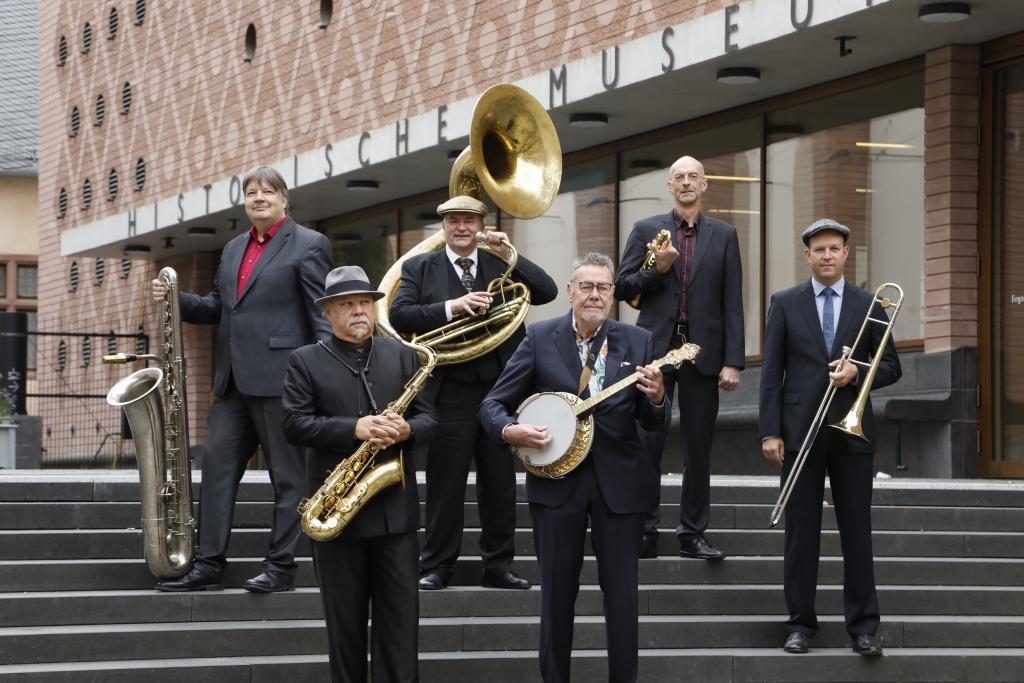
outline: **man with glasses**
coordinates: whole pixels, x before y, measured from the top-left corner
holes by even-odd
[[[477,419],[477,408],[526,332],[522,325],[497,349],[467,362],[436,368],[431,388],[436,394],[436,410],[440,426],[429,446],[426,467],[426,539],[422,550],[419,586],[421,590],[446,589],[461,551],[466,483],[471,463],[476,464],[476,494],[481,530],[479,548],[484,567],[480,585],[493,588],[528,589],[531,584],[510,570],[514,554],[515,510],[516,499],[514,461],[506,447],[484,437]],[[403,264],[400,285],[390,308],[390,321],[400,333],[421,333],[437,329],[459,315],[475,315],[485,312],[490,304],[487,284],[505,271],[509,252],[502,242],[505,233],[493,231],[482,233],[487,206],[470,196],[457,196],[438,206],[446,242],[445,249],[408,258]],[[557,285],[540,267],[520,255],[511,277],[529,288],[533,305],[545,304],[557,297]],[[498,256],[477,249],[479,235]]]
[[[558,480],[527,474],[526,487],[541,575],[541,626],[539,652],[541,675],[545,681],[569,681],[575,606],[589,517],[591,537],[604,595],[609,681],[636,681],[638,663],[638,561],[644,518],[658,486],[651,455],[640,450],[638,423],[650,430],[664,429],[670,409],[659,368],[649,365],[655,356],[649,332],[608,318],[613,301],[613,262],[604,254],[590,253],[572,263],[572,276],[566,290],[572,309],[569,314],[533,325],[480,408],[480,420],[490,437],[516,447],[541,448],[550,442],[549,425],[517,424],[514,412],[523,400],[537,391],[563,391],[587,397],[638,370],[641,376],[635,388],[619,391],[600,403],[594,411],[594,441],[588,456],[575,470]]]
[[[678,534],[681,556],[715,561],[724,559],[725,554],[711,545],[704,536],[710,520],[710,458],[713,430],[719,407],[719,390],[734,391],[745,359],[742,290],[742,269],[736,228],[702,213],[702,199],[709,186],[702,163],[685,155],[671,166],[667,186],[675,205],[671,212],[638,221],[629,236],[615,280],[615,297],[627,301],[638,295],[642,296],[637,324],[653,333],[657,357],[689,341],[702,347],[695,365],[686,363],[678,370],[665,373],[666,392],[671,396],[675,386],[679,391],[680,421],[685,469],[683,477]],[[641,557],[656,557],[659,520],[657,496],[647,516]],[[655,253],[655,268],[641,270],[649,246],[661,230],[669,231],[672,240]],[[651,452],[659,474],[665,438],[664,431],[644,436],[644,447]]]

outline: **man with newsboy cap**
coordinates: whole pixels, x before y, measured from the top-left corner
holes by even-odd
[[[514,554],[515,507],[516,500],[513,456],[507,445],[490,441],[477,420],[477,409],[526,333],[522,325],[497,349],[464,363],[436,368],[432,388],[438,420],[445,428],[438,431],[430,445],[426,465],[426,538],[421,557],[419,588],[423,590],[439,590],[449,585],[461,547],[465,493],[470,464],[476,465],[476,494],[481,530],[479,549],[484,564],[481,586],[525,590],[530,584],[510,570]],[[403,262],[400,284],[388,314],[395,329],[402,333],[423,333],[440,327],[458,316],[485,314],[491,300],[486,286],[506,270],[510,251],[502,243],[505,233],[494,231],[482,232],[487,205],[471,196],[455,196],[436,209],[442,218],[446,245],[443,250],[415,256]],[[511,278],[529,287],[532,304],[539,305],[553,301],[559,292],[553,280],[541,268],[520,254]],[[476,248],[479,237],[497,256]]]
[[[844,346],[852,346],[869,309],[876,320],[886,320],[886,314],[874,300],[874,295],[844,279],[844,266],[849,253],[850,228],[831,219],[820,219],[803,230],[804,255],[810,267],[812,278],[772,296],[766,322],[760,390],[760,428],[763,457],[781,466],[784,483],[830,382],[837,388],[825,421],[834,425],[849,411],[858,393],[861,373],[855,363],[838,363]],[[825,426],[820,429],[794,486],[785,514],[784,588],[789,615],[784,651],[797,654],[806,652],[818,626],[815,603],[820,545],[824,480],[828,475],[843,550],[845,624],[855,653],[866,656],[881,656],[882,650],[875,637],[880,620],[873,570],[871,515],[874,439],[873,410],[869,400],[862,416],[866,442]],[[883,354],[872,386],[873,390],[895,383],[902,374],[892,337],[884,349],[879,348],[885,329],[882,324],[870,324],[851,358],[866,363],[878,353]]]
[[[332,681],[367,681],[367,626],[371,604],[373,617],[370,667],[373,681],[412,681],[417,679],[417,619],[418,498],[412,452],[418,443],[428,441],[436,424],[430,402],[419,392],[403,415],[386,410],[403,392],[405,385],[421,366],[416,352],[393,340],[372,336],[375,320],[374,302],[384,295],[373,289],[362,267],[346,266],[333,269],[326,277],[325,296],[315,300],[333,330],[330,339],[299,348],[290,354],[282,398],[285,434],[292,444],[306,449],[306,496],[312,496],[324,483],[327,474],[366,441],[380,448],[374,462],[379,466],[401,456],[406,484],[388,486],[369,498],[335,539],[312,542],[313,558],[327,624]]]

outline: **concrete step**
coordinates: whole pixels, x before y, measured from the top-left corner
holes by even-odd
[[[170,594],[147,589],[0,593],[0,611],[7,626],[41,626],[54,625],[293,619],[322,619],[318,588],[306,586],[284,594],[255,595],[234,587],[223,591]],[[781,584],[733,585],[639,585],[639,613],[653,615],[769,616],[784,621],[785,608]],[[935,586],[881,585],[877,587],[884,614],[900,614],[941,618],[978,615],[994,618],[1024,615],[1024,587]],[[470,586],[453,586],[443,591],[419,593],[420,613],[422,618],[531,617],[540,615],[540,589],[503,591]],[[818,588],[817,610],[823,617],[843,614],[842,586],[824,584]],[[582,585],[576,604],[577,616],[603,615],[602,593],[597,585]]]
[[[1024,648],[892,648],[881,658],[863,658],[852,654],[848,648],[816,648],[808,655],[796,656],[783,653],[780,648],[649,649],[640,651],[639,679],[656,683],[692,680],[713,683],[748,683],[768,681],[818,682],[823,681],[872,683],[918,681],[982,683],[1020,681],[1024,675]],[[0,666],[0,676],[3,680],[73,682],[83,681],[173,683],[188,679],[192,683],[276,683],[281,680],[326,680],[328,674],[325,655],[194,658],[174,660],[103,661]],[[525,651],[484,651],[470,654],[462,652],[424,653],[420,654],[420,677],[423,682],[483,679],[494,683],[539,681],[536,654]],[[603,649],[573,651],[573,681],[591,681],[607,679],[607,654]]]
[[[0,561],[0,585],[6,591],[91,590],[137,589],[153,587],[155,581],[141,559],[118,559],[114,560],[16,560]],[[875,574],[877,583],[918,585],[1013,586],[1024,585],[1024,560],[1017,558],[926,558],[897,556],[875,558]],[[673,556],[647,560],[640,562],[640,582],[646,584],[754,584],[767,580],[782,579],[782,556],[734,556],[719,564]],[[230,586],[239,586],[248,578],[260,573],[260,558],[231,558],[223,580]],[[482,573],[482,561],[477,557],[463,556],[456,565],[452,583],[459,585],[477,585]],[[819,563],[819,584],[838,584],[842,582],[842,557],[824,556]],[[517,573],[535,583],[539,580],[539,570],[534,556],[520,556],[513,565]],[[315,585],[311,562],[308,558],[298,558],[297,586]],[[597,584],[597,564],[593,556],[586,556],[583,562],[580,578],[584,584]]]
[[[175,659],[187,657],[250,657],[272,651],[279,655],[327,654],[327,635],[323,620],[277,620],[156,623],[0,628],[0,646],[6,664],[143,659]],[[690,648],[778,648],[785,639],[785,627],[776,616],[643,616],[639,619],[639,644],[642,649],[670,649],[683,644]],[[945,647],[988,648],[1015,647],[1024,639],[1024,617],[1001,618],[975,617],[944,618],[904,616],[888,616],[877,634],[884,647]],[[419,625],[419,652],[536,651],[539,635],[539,616],[521,617],[421,618]],[[605,648],[606,630],[603,615],[577,617],[574,632],[574,646],[582,650]],[[822,619],[820,632],[813,638],[815,648],[848,648],[851,641],[839,616]]]
[[[136,528],[121,529],[41,529],[0,531],[0,560],[112,559],[143,558],[142,531]],[[873,532],[874,556],[963,557],[989,557],[1024,558],[1024,532],[971,532],[882,530]],[[708,539],[731,556],[782,554],[783,530],[712,529],[707,532]],[[236,528],[232,533],[228,556],[255,556],[266,551],[271,537],[267,528]],[[518,556],[534,554],[533,531],[526,528],[516,529],[515,545]],[[679,549],[674,530],[664,528],[659,538],[659,553],[667,557],[676,557]],[[822,553],[839,556],[841,550],[838,532],[832,528],[822,533]],[[462,555],[472,555],[478,552],[480,528],[467,528],[463,534]],[[309,541],[302,540],[297,550],[300,556],[310,556]],[[585,548],[590,552],[589,533]],[[419,538],[422,545],[423,530]]]
[[[112,529],[135,528],[139,527],[140,509],[137,502],[104,502],[0,502],[0,530],[63,529]],[[971,508],[919,506],[914,507],[875,505],[872,510],[873,529],[878,530],[912,531],[931,530],[970,532],[1018,532],[1024,528],[1024,507],[997,507]],[[714,529],[767,529],[771,505],[747,504],[716,504],[712,505],[710,527]],[[234,526],[240,528],[266,528],[272,518],[272,504],[268,501],[241,501],[235,505]],[[663,526],[667,529],[672,528],[678,516],[678,505],[662,504],[659,511]],[[516,527],[533,528],[527,503],[519,502],[516,507]],[[476,503],[466,502],[464,510],[464,526],[477,528],[480,524]],[[834,510],[829,506],[823,510],[822,527],[828,529],[836,529]],[[421,502],[421,521],[425,508]]]

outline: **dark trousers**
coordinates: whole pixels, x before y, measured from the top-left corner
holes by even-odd
[[[418,681],[418,609],[417,564],[418,544],[416,531],[370,538],[346,538],[344,533],[334,540],[312,543],[312,553],[328,630],[331,679],[334,683],[365,683],[367,679],[367,627],[372,603],[372,623],[370,643],[370,667],[374,683]]]
[[[833,435],[828,427],[823,427],[794,487],[786,509],[784,575],[785,598],[790,616],[787,629],[813,635],[818,627],[815,609],[815,599],[820,551],[820,535],[825,474],[829,477],[844,559],[844,610],[846,627],[851,636],[876,633],[879,623],[879,608],[873,571],[873,556],[871,536],[871,513],[873,456],[869,453],[850,453],[843,448],[844,437]],[[786,451],[782,474],[783,483],[791,468],[796,452]]]
[[[503,573],[509,569],[514,553],[515,509],[516,502],[514,458],[507,446],[493,442],[486,436],[478,420],[479,405],[491,387],[488,383],[471,383],[445,378],[440,385],[436,400],[438,427],[429,447],[426,468],[426,536],[421,559],[421,573],[434,572],[449,580],[460,552],[463,532],[465,493],[470,464],[476,460],[476,495],[482,531],[479,548],[485,571]]]
[[[718,376],[704,376],[689,362],[674,371],[667,371],[664,376],[666,396],[673,397],[673,389],[678,389],[675,404],[679,409],[684,467],[677,534],[682,541],[704,533],[710,522],[710,457],[714,427],[719,407]],[[641,430],[642,447],[656,456],[650,460],[657,464],[659,476],[666,435],[665,431],[649,432]],[[645,521],[645,534],[656,534],[660,523],[660,487]]]
[[[601,494],[592,464],[588,459],[580,467],[578,487],[562,507],[546,507],[531,502],[530,508],[541,575],[541,620],[539,656],[541,674],[545,682],[569,683],[575,606],[580,583],[579,577],[584,555],[584,545],[589,516],[592,543],[598,566],[600,585],[603,593],[608,657],[608,680],[614,682],[631,682],[637,680],[638,658],[638,570],[639,550],[643,527],[643,513],[615,514],[608,509]]]
[[[208,438],[204,449],[199,514],[199,546],[195,563],[197,567],[210,573],[219,574],[226,564],[226,555],[239,483],[248,462],[260,444],[263,448],[274,493],[274,507],[270,546],[263,563],[264,567],[294,575],[296,568],[294,556],[301,529],[297,508],[302,490],[305,466],[302,449],[291,445],[285,439],[282,428],[282,405],[279,397],[255,397],[240,394],[232,383],[226,395],[215,397],[208,416]]]

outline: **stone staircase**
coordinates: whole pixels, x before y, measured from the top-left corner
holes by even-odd
[[[675,537],[666,529],[661,535],[662,558],[640,562],[640,679],[650,681],[1024,681],[1024,482],[909,480],[876,480],[874,515],[876,570],[883,616],[880,637],[887,654],[878,661],[852,655],[842,622],[842,567],[833,514],[826,510],[818,605],[823,625],[808,656],[783,654],[782,533],[765,529],[778,482],[770,478],[714,477],[711,539],[731,556],[719,565],[676,557]],[[326,680],[326,635],[307,548],[303,550],[296,592],[254,596],[236,587],[214,593],[158,594],[142,559],[137,480],[132,472],[0,471],[0,679],[7,681],[233,681]],[[478,538],[476,506],[468,501],[464,556],[450,590],[420,594],[420,670],[423,681],[486,679],[491,682],[537,680],[536,646],[539,623],[539,591],[493,591],[476,586],[482,568],[474,550]],[[234,587],[258,572],[270,515],[270,486],[265,472],[250,472],[242,483],[225,583]],[[606,680],[602,604],[593,557],[584,563],[575,634],[574,681]],[[538,576],[526,504],[519,504],[516,571],[535,582]],[[679,478],[663,479],[663,501],[678,500]],[[673,505],[662,505],[663,521],[676,517]]]

